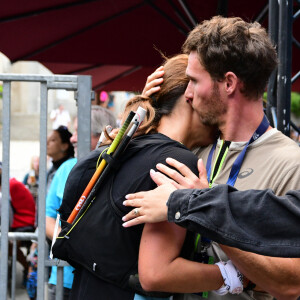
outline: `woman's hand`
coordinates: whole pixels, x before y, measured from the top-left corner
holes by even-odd
[[[123,217],[124,227],[128,227],[144,223],[154,223],[167,220],[167,207],[166,203],[168,200],[171,193],[177,189],[193,188],[208,188],[208,183],[206,177],[206,171],[201,158],[198,162],[199,178],[185,165],[174,159],[168,158],[167,163],[178,170],[179,172],[162,164],[157,165],[158,170],[164,173],[156,172],[153,170],[150,171],[150,176],[159,187],[151,191],[144,192],[140,192],[133,194],[126,195],[126,200],[122,203],[126,206],[137,207]],[[168,175],[169,177],[165,176],[164,174]]]
[[[133,194],[126,195],[126,200],[122,203],[126,206],[132,206],[137,208],[134,209],[121,219],[126,222],[122,225],[125,227],[128,227],[144,223],[154,223],[163,221],[167,220],[167,207],[166,202],[168,201],[170,194],[176,189],[171,183],[165,183],[157,188],[151,191],[144,192],[140,192]]]
[[[160,90],[160,84],[162,84],[163,80],[162,76],[164,75],[164,67],[162,66],[158,68],[152,73],[152,74],[148,76],[145,87],[144,88],[142,94],[142,96],[146,96],[149,97],[153,94]]]
[[[178,189],[201,189],[209,187],[207,179],[207,174],[202,159],[198,159],[198,164],[199,178],[185,165],[176,160],[171,158],[167,158],[166,161],[169,165],[175,168],[176,170],[172,169],[167,166],[163,164],[158,164],[156,167],[158,170],[166,175],[170,178],[172,178],[168,180]],[[151,176],[154,181],[159,185],[159,184],[162,179],[162,175],[155,175],[159,172],[152,173],[151,171]],[[167,177],[163,180],[167,181]]]

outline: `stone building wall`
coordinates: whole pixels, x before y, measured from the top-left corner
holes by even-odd
[[[10,137],[11,141],[10,146],[10,176],[22,180],[24,175],[29,171],[31,157],[35,155],[39,155],[40,103],[40,85],[37,83],[23,82],[13,82],[11,86],[11,122]],[[38,62],[30,62],[22,61],[11,64],[7,57],[0,53],[0,73],[32,74],[45,75],[51,75],[51,72]],[[60,90],[50,90],[48,93],[48,116],[50,115],[51,110],[62,104],[69,110],[71,117],[74,117],[77,113],[76,101],[74,99],[74,93]],[[2,162],[2,119],[8,116],[3,116],[2,109],[2,102],[0,98],[0,159]],[[51,122],[48,117],[48,132],[52,129]]]

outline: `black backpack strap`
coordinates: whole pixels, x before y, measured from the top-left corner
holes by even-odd
[[[102,157],[110,166],[111,167],[115,170],[117,170],[120,166],[120,162],[113,158],[111,155],[107,154],[107,152],[103,152],[105,153],[102,153]]]

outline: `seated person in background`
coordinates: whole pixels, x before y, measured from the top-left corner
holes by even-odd
[[[25,185],[31,185],[38,184],[39,176],[39,157],[37,156],[32,156],[31,161],[30,167],[30,171],[24,176],[23,183]]]
[[[25,176],[23,180],[23,184],[26,185],[34,198],[35,202],[37,202],[38,194],[39,173],[39,156],[33,156],[31,159],[30,170]]]
[[[35,213],[36,209],[35,204],[33,197],[29,191],[24,185],[24,184],[20,182],[14,178],[11,178],[9,182],[10,182],[10,191],[11,203],[13,211],[13,220],[11,226],[11,231],[18,232],[34,232],[35,228]]]
[[[35,216],[36,208],[34,199],[29,190],[25,186],[22,182],[20,182],[14,178],[9,179],[10,202],[12,210],[12,222],[10,226],[10,231],[15,232],[34,232],[35,228]],[[23,285],[25,285],[28,271],[28,263],[24,254],[20,247],[26,247],[28,252],[31,242],[29,241],[17,241],[17,259],[24,268],[23,273]],[[2,162],[0,165],[0,190],[1,192],[2,172]],[[12,244],[9,244],[9,255],[12,255]]]

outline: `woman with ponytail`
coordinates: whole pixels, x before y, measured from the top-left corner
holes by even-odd
[[[140,105],[147,111],[145,119],[123,155],[117,171],[101,187],[92,205],[74,228],[78,232],[76,243],[80,251],[84,244],[84,250],[77,256],[75,249],[68,261],[76,267],[71,295],[72,300],[80,299],[131,300],[141,297],[167,297],[167,294],[147,294],[138,283],[138,268],[139,246],[142,238],[142,243],[148,243],[148,237],[151,237],[151,242],[160,243],[159,237],[156,241],[152,236],[153,232],[162,230],[166,235],[168,246],[161,255],[167,259],[181,254],[176,250],[182,248],[186,235],[186,231],[170,223],[151,224],[151,232],[142,225],[127,229],[122,227],[122,217],[132,209],[123,205],[126,194],[153,189],[155,185],[149,175],[149,171],[156,168],[157,163],[165,163],[167,157],[171,157],[181,161],[198,175],[197,158],[189,149],[198,146],[204,146],[213,142],[216,136],[215,128],[204,126],[190,104],[184,97],[184,93],[189,81],[185,74],[188,60],[187,55],[182,54],[166,60],[164,64],[164,80],[158,91],[150,97],[144,96],[136,96],[127,103],[124,114],[124,121],[130,110],[135,111]],[[71,172],[68,179],[61,208],[61,219],[66,220],[77,202],[95,170],[100,150],[95,150],[82,160],[77,163]],[[180,258],[184,263],[197,264]],[[183,253],[186,258],[189,253]]]

